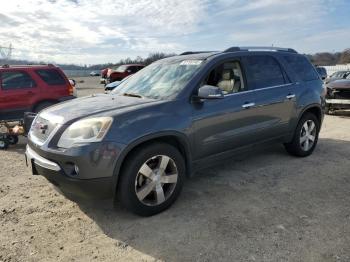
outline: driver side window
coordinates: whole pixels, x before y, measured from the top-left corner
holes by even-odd
[[[223,91],[224,95],[240,92],[245,90],[244,80],[241,67],[239,61],[230,61],[221,64],[210,71],[208,75],[204,79],[201,86],[206,85],[217,86]]]

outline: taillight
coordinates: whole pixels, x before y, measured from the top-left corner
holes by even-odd
[[[68,87],[68,91],[69,95],[73,95],[74,93],[74,87],[73,86],[69,84]]]

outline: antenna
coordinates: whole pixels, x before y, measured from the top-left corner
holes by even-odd
[[[0,58],[7,59],[5,60],[10,60],[12,55],[12,50],[14,49],[12,45],[12,43],[10,43],[9,47],[1,46],[0,47]]]

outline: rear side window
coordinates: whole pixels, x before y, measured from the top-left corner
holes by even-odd
[[[138,71],[138,67],[136,66],[132,66],[128,67],[128,70],[132,71],[130,72],[132,73],[136,73]]]
[[[53,69],[39,69],[41,70],[36,70],[36,72],[44,82],[45,82],[49,85],[62,85],[66,84],[66,82],[65,80],[57,70]]]
[[[247,77],[247,81],[250,89],[258,89],[270,87],[275,86],[282,85],[286,83],[285,77],[280,65],[273,57],[261,55],[262,56],[248,56],[243,58],[244,63],[246,68]]]
[[[299,55],[291,55],[287,56],[284,56],[284,58],[289,65],[300,78],[304,81],[309,81],[319,79],[319,75],[311,64],[306,57]]]
[[[13,72],[7,71],[9,72],[2,72],[0,76],[1,78],[1,85],[3,90],[10,90],[17,89],[32,88],[36,86],[35,82],[28,73],[21,71],[11,71]]]

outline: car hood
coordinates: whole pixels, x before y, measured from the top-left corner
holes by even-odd
[[[64,124],[74,120],[102,113],[106,113],[107,117],[109,112],[117,110],[122,110],[134,108],[137,108],[146,104],[155,103],[157,102],[157,100],[142,98],[130,97],[111,94],[98,94],[75,99],[62,103],[52,106],[44,110],[40,113],[40,117],[44,118],[58,124]]]
[[[328,84],[328,88],[335,89],[349,89],[350,91],[350,80],[346,79],[342,80],[337,80],[332,82]]]

